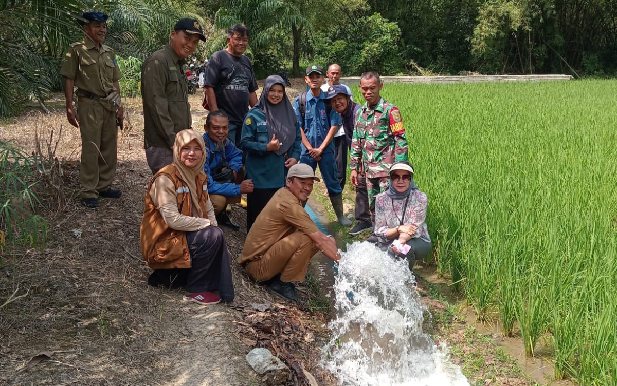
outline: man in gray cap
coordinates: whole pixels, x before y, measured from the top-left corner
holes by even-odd
[[[189,18],[183,18],[176,23],[173,30],[170,34],[169,44],[154,53],[142,64],[141,88],[144,118],[144,144],[148,164],[153,174],[173,161],[173,148],[176,132],[193,127],[188,98],[188,84],[183,68],[186,58],[193,54],[200,40],[206,40],[202,27],[197,20]]]
[[[110,47],[103,44],[107,31],[107,14],[100,12],[84,12],[79,19],[84,31],[84,40],[72,44],[64,57],[60,73],[64,78],[64,88],[67,118],[70,124],[80,129],[82,143],[80,169],[80,198],[83,205],[90,208],[98,207],[98,198],[120,198],[121,191],[111,187],[115,175],[117,162],[117,125],[122,125],[123,109],[121,105],[119,81],[120,76],[114,51]],[[77,112],[74,105],[74,94],[78,97]]]
[[[330,259],[338,261],[340,256],[334,239],[320,231],[303,208],[313,188],[314,181],[319,181],[312,167],[306,164],[296,164],[289,169],[286,180],[286,186],[278,190],[262,211],[248,233],[239,261],[251,278],[268,285],[271,290],[287,299],[295,301],[297,297],[294,282],[304,281],[310,259],[320,250]]]

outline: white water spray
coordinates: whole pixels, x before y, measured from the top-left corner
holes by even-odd
[[[451,364],[448,360],[445,347],[437,347],[428,335],[422,331],[424,309],[414,288],[415,280],[405,260],[395,260],[369,242],[352,243],[340,261],[334,288],[337,316],[329,325],[333,338],[323,347],[322,365],[337,376],[342,385],[381,385],[412,385],[416,386],[469,385],[458,366]]]

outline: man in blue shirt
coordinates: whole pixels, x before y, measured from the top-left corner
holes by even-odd
[[[328,191],[329,197],[338,220],[341,225],[350,226],[352,222],[343,215],[342,196],[342,189],[338,177],[334,146],[332,140],[340,125],[340,116],[336,111],[332,110],[328,101],[326,92],[322,92],[321,87],[324,81],[323,70],[320,66],[312,65],[306,69],[305,82],[310,89],[296,97],[293,105],[297,120],[300,121],[302,141],[300,163],[308,164],[315,170],[318,164],[323,179]]]
[[[221,110],[209,112],[205,126],[205,132],[203,136],[207,152],[207,160],[203,168],[208,178],[208,193],[216,215],[218,224],[228,226],[236,231],[240,227],[231,221],[226,211],[227,205],[240,202],[240,195],[253,192],[253,183],[251,179],[243,180],[244,174],[242,160],[242,152],[227,138],[229,121],[226,113]]]

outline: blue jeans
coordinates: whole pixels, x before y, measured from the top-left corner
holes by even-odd
[[[299,162],[310,165],[315,170],[318,164],[321,174],[321,175],[328,190],[329,195],[332,197],[336,196],[342,193],[342,189],[340,185],[335,156],[334,148],[331,143],[322,154],[320,161],[315,161],[309,154],[303,146]]]
[[[228,127],[228,139],[237,146],[241,145],[240,144],[242,127],[242,123],[238,124],[239,123],[229,122]]]

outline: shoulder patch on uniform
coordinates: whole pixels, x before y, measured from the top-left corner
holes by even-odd
[[[247,117],[245,120],[245,124],[247,125],[251,125],[252,121],[250,117]]]
[[[397,107],[393,107],[390,111],[389,118],[390,130],[392,131],[393,135],[400,135],[404,133],[405,132],[405,128],[404,128],[400,111]]]
[[[402,122],[402,118],[400,112],[401,111],[397,108],[395,107],[390,110],[390,120],[391,124],[394,123]]]

